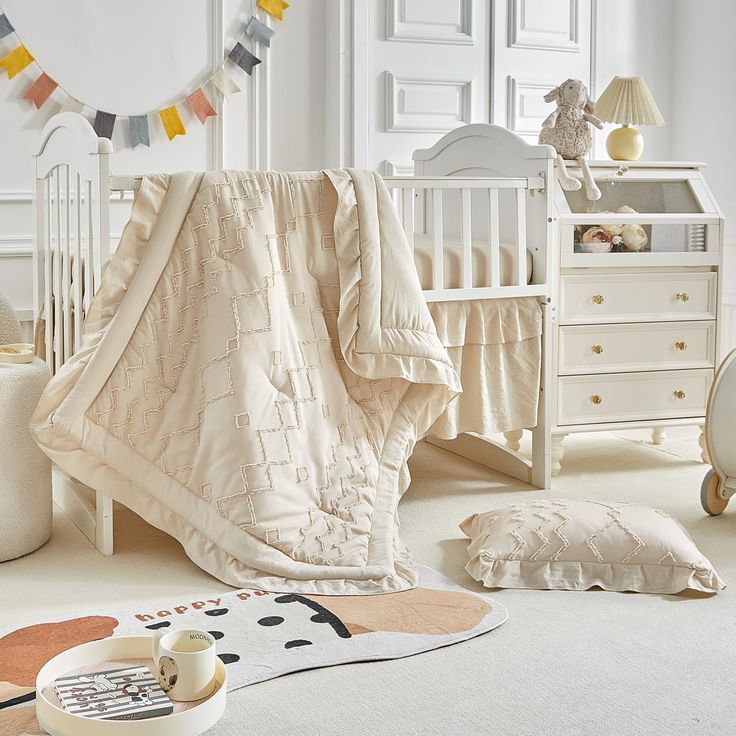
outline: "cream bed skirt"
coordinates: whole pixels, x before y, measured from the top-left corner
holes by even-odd
[[[542,309],[538,297],[518,298],[472,301],[440,302],[428,304],[438,333],[461,379],[463,393],[454,399],[430,429],[429,434],[441,439],[451,439],[464,432],[471,432],[486,436],[500,432],[536,426],[541,367]]]

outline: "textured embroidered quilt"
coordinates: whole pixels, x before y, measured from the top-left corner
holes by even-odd
[[[349,170],[302,174],[245,172],[189,173],[145,178],[122,239],[87,317],[82,348],[50,383],[31,422],[35,437],[47,454],[69,474],[121,502],[178,539],[195,563],[227,583],[241,587],[333,594],[375,593],[405,589],[416,585],[416,569],[397,532],[396,506],[409,481],[405,463],[415,444],[460,389],[457,375],[435,332],[403,233],[383,181],[371,172]]]

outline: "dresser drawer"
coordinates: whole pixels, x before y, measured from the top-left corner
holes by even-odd
[[[614,274],[562,274],[561,279],[560,302],[560,324],[581,324],[623,322],[638,322],[690,320],[712,320],[716,318],[717,291],[717,275],[711,272],[662,272],[658,273]]]
[[[564,375],[684,369],[709,368],[714,366],[716,322],[705,321],[632,324],[610,324],[575,326],[563,326],[559,328],[559,374]]]
[[[558,379],[558,426],[691,417],[704,417],[708,393],[713,376],[713,370],[684,370],[680,371],[576,376],[563,376]]]

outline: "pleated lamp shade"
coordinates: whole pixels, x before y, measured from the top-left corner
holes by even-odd
[[[643,78],[639,77],[624,77],[616,76],[602,93],[595,106],[595,113],[602,121],[622,124],[621,128],[614,129],[607,138],[606,145],[609,156],[615,160],[637,160],[643,152],[644,142],[642,134],[630,125],[644,125],[663,126],[665,121]]]
[[[596,104],[596,114],[602,121],[628,125],[649,125],[660,126],[664,125],[665,121],[643,77],[624,77],[616,76],[610,83],[601,95]]]

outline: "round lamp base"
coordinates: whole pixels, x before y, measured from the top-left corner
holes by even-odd
[[[606,149],[609,156],[615,160],[634,161],[639,159],[643,153],[644,145],[643,135],[635,128],[624,125],[611,131],[606,140]]]

